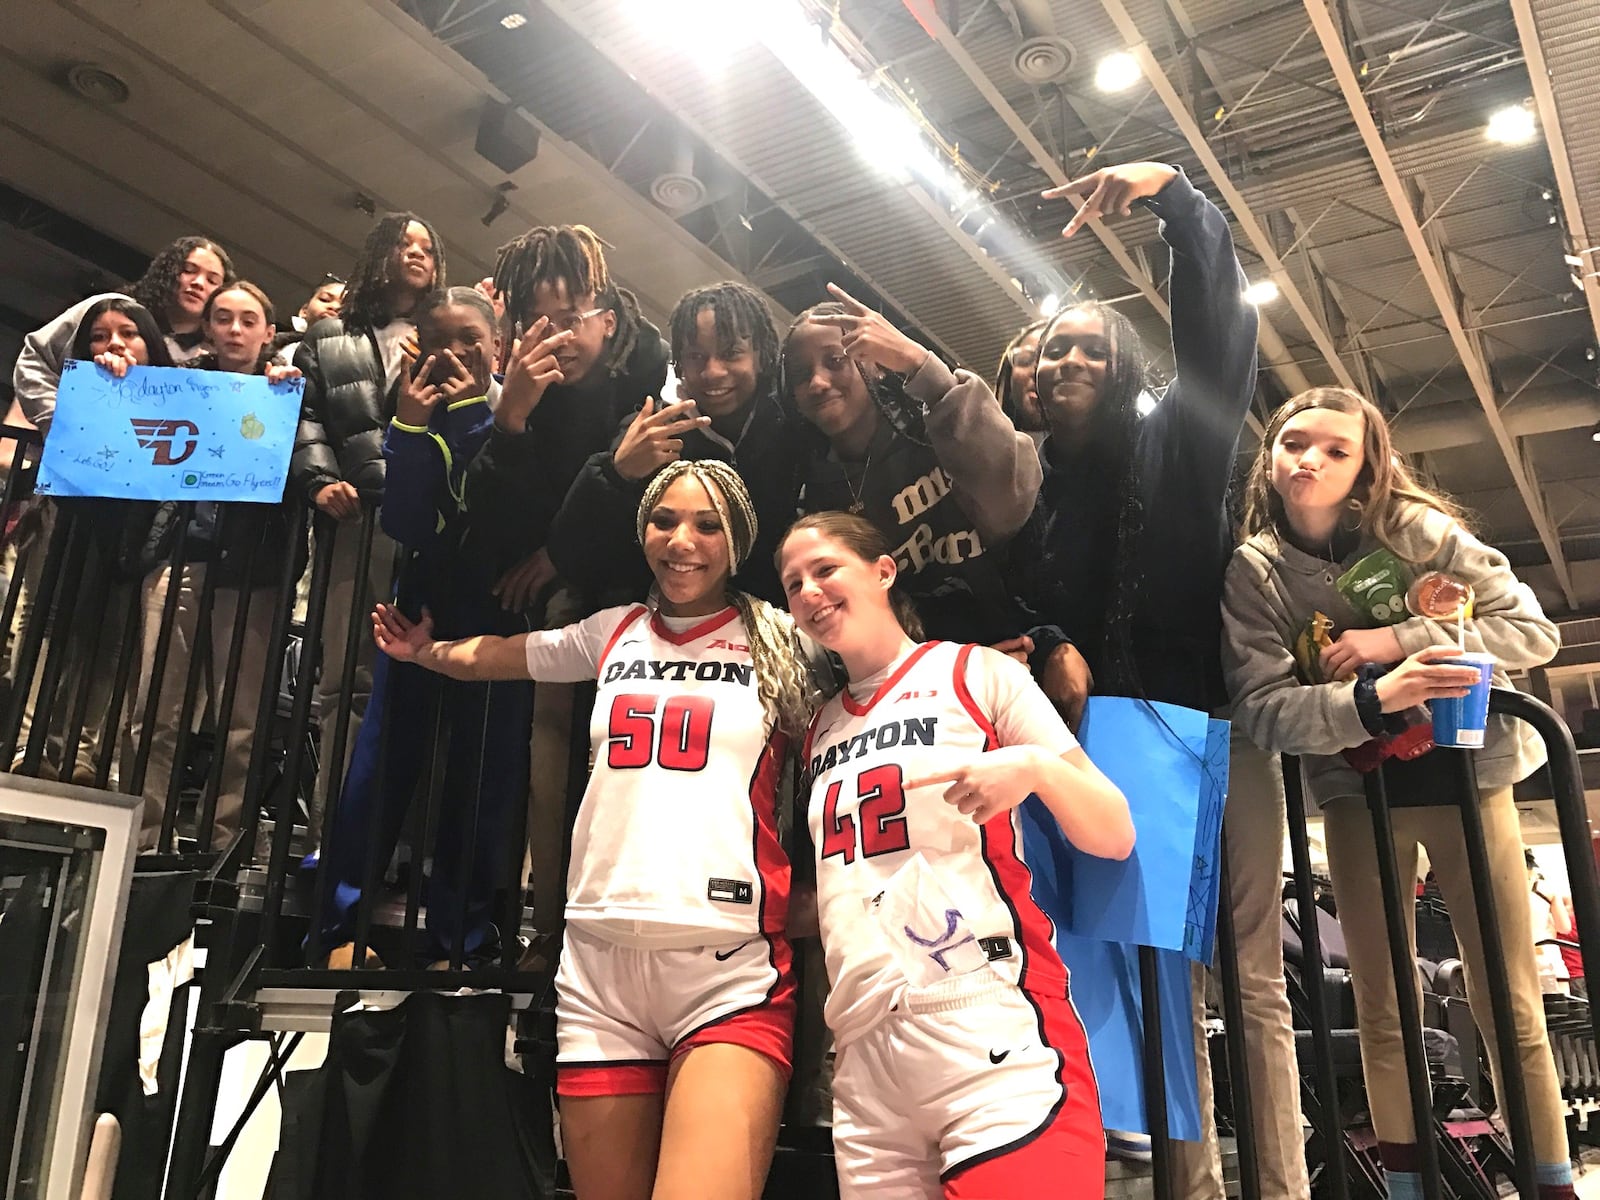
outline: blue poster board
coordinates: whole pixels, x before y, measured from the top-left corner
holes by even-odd
[[[1229,725],[1201,712],[1175,705],[1117,697],[1090,697],[1079,734],[1086,753],[1127,798],[1136,832],[1135,851],[1125,863],[1096,858],[1065,847],[1074,858],[1066,930],[1081,937],[1182,952],[1194,961],[1211,962],[1218,886],[1218,853],[1229,766]]]
[[[1199,1140],[1201,1125],[1191,1013],[1190,961],[1210,962],[1218,887],[1217,859],[1228,775],[1229,725],[1196,710],[1117,697],[1091,697],[1079,734],[1087,754],[1127,797],[1137,836],[1131,859],[1121,863],[1085,855],[1067,842],[1054,818],[1035,796],[1021,808],[1025,856],[1032,873],[1034,898],[1057,925],[1057,948],[1071,975],[1071,995],[1086,1029],[1101,1094],[1102,1118],[1107,1128],[1148,1133],[1142,1070],[1143,1042],[1137,946],[1155,946],[1169,1136],[1183,1140]]]
[[[279,503],[282,499],[301,408],[302,380],[270,385],[265,377],[183,368],[131,366],[121,380],[92,362],[68,359],[63,366],[55,413],[46,438],[36,490],[42,495],[166,501],[183,500]]]

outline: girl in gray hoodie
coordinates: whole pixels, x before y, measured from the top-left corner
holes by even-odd
[[[1471,613],[1462,626],[1465,648],[1495,657],[1494,685],[1510,687],[1506,671],[1537,667],[1553,658],[1559,637],[1530,589],[1515,578],[1504,556],[1469,533],[1450,502],[1419,485],[1394,453],[1383,416],[1367,399],[1340,388],[1316,388],[1288,401],[1271,418],[1247,484],[1243,540],[1225,575],[1223,658],[1237,723],[1265,750],[1300,755],[1307,790],[1323,810],[1330,868],[1351,965],[1368,1099],[1392,1197],[1421,1196],[1419,1164],[1381,897],[1376,887],[1377,851],[1362,780],[1363,771],[1382,770],[1392,805],[1400,879],[1415,878],[1418,844],[1425,844],[1447,901],[1467,973],[1469,1000],[1499,1074],[1478,923],[1448,752],[1431,749],[1425,701],[1467,694],[1477,669],[1454,664],[1458,622],[1408,615],[1406,592],[1432,571],[1471,586]],[[1529,922],[1520,830],[1511,787],[1544,762],[1544,748],[1530,728],[1493,716],[1476,761],[1502,945],[1488,949],[1503,958],[1509,975],[1520,1062],[1531,1112],[1542,1200],[1574,1195],[1559,1087],[1547,1038]]]

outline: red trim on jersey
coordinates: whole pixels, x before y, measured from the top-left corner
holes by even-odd
[[[1047,1193],[1068,1200],[1097,1200],[1104,1195],[1105,1141],[1101,1125],[1097,1083],[1089,1056],[1088,1040],[1077,1012],[1068,999],[1027,997],[1037,1016],[1042,1044],[1056,1052],[1060,1063],[1056,1076],[1063,1089],[1062,1097],[1038,1128],[1011,1143],[982,1152],[942,1174],[943,1200],[987,1200],[999,1196],[1033,1196]]]
[[[868,701],[863,705],[854,701],[847,688],[838,694],[846,711],[856,717],[865,716],[882,699],[927,652],[941,643],[935,641],[919,644],[902,663],[876,690]]]
[[[561,1096],[584,1097],[601,1097],[631,1095],[652,1095],[665,1093],[668,1063],[662,1061],[645,1063],[601,1063],[568,1065],[557,1064],[557,1094]]]
[[[666,625],[659,610],[651,614],[651,627],[653,632],[664,640],[675,645],[682,645],[706,636],[739,616],[738,610],[731,605],[708,617],[705,621],[681,632],[676,632]]]
[[[961,647],[957,653],[953,673],[953,685],[957,698],[988,739],[986,750],[997,748],[1000,744],[999,736],[990,718],[982,710],[969,690],[966,680],[966,668],[975,646],[969,644]]]
[[[597,678],[603,676],[606,661],[617,642],[631,625],[641,616],[648,611],[644,605],[638,605],[627,614],[615,629],[605,645],[597,662]]]
[[[1066,995],[1066,971],[1053,945],[1054,924],[1035,902],[1031,888],[1032,876],[1019,851],[1020,833],[1014,808],[993,817],[980,827],[983,856],[1000,896],[1011,913],[1023,954],[1018,983],[1025,990],[1032,989],[1049,998]],[[968,714],[985,734],[985,751],[997,749],[1001,743],[992,721],[980,708],[965,683],[966,666],[974,647],[966,644],[957,653],[953,675],[955,693]]]
[[[759,927],[767,934],[782,934],[786,927],[790,890],[791,868],[778,834],[776,812],[777,797],[788,740],[782,732],[774,732],[761,754],[750,781],[749,796],[752,812],[753,840],[753,858],[762,886],[759,914]]]

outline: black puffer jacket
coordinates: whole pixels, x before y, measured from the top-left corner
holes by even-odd
[[[376,338],[371,330],[350,328],[331,318],[318,322],[301,342],[293,361],[306,379],[300,421],[290,468],[290,486],[298,488],[311,500],[325,486],[342,480],[351,483],[366,498],[381,498],[386,474],[382,448],[385,431],[395,408],[385,385],[385,371]]]

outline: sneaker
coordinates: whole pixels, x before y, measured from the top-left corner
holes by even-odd
[[[1128,1162],[1152,1163],[1153,1155],[1150,1138],[1146,1134],[1106,1129],[1107,1155]]]

